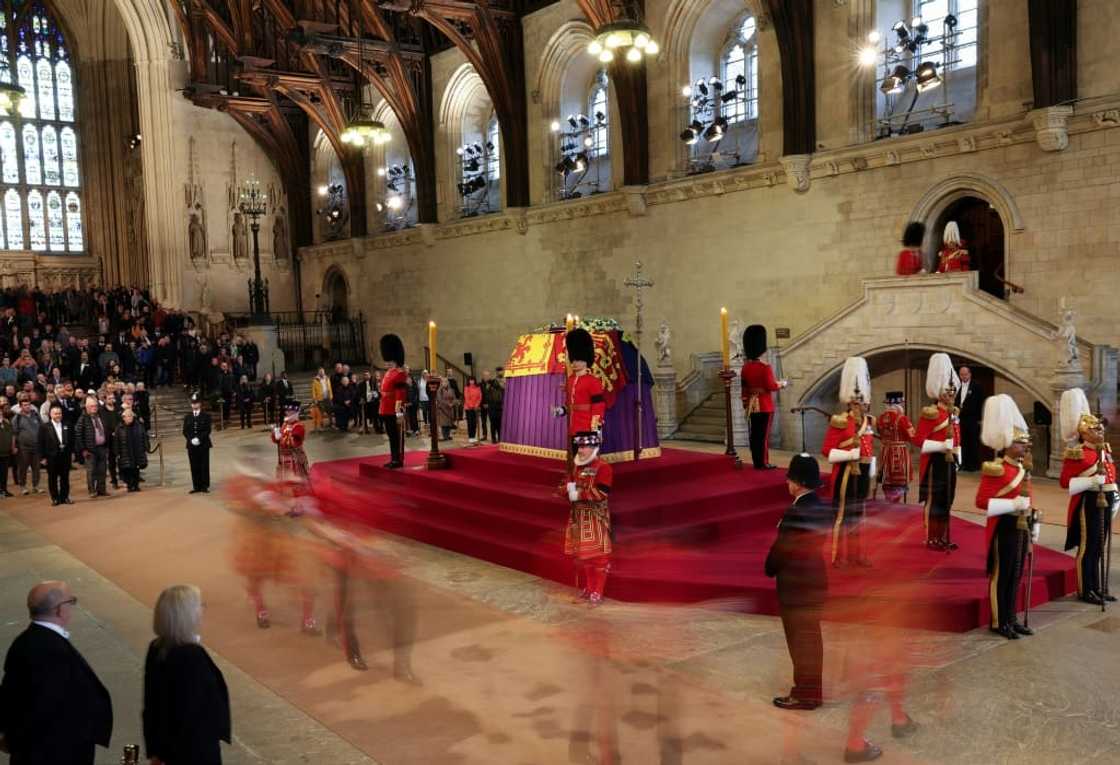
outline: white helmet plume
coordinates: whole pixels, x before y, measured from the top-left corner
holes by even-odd
[[[846,405],[855,399],[868,404],[871,400],[871,384],[868,366],[865,358],[856,356],[846,358],[842,369],[839,396],[840,404]]]
[[[938,399],[944,391],[951,387],[955,389],[960,389],[960,380],[947,353],[935,353],[930,357],[927,369],[926,382],[926,394],[933,399]]]
[[[1028,430],[1024,417],[1012,398],[1006,394],[992,395],[985,401],[980,442],[997,452],[1003,451],[1016,441],[1019,434],[1026,434]]]
[[[1079,434],[1079,426],[1083,415],[1091,415],[1092,411],[1085,393],[1081,388],[1072,388],[1063,392],[1060,402],[1060,413],[1061,437],[1067,441],[1077,441]]]

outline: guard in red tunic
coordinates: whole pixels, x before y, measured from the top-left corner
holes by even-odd
[[[912,467],[910,447],[917,432],[904,412],[905,402],[904,392],[892,391],[886,394],[884,411],[877,419],[876,428],[881,440],[880,470],[879,474],[884,496],[888,502],[897,503],[904,502],[912,475]]]
[[[946,224],[943,236],[943,246],[939,253],[938,273],[946,273],[970,270],[970,256],[960,236],[959,228],[955,222],[951,221]]]
[[[914,442],[921,450],[919,477],[919,499],[923,504],[928,549],[947,552],[957,549],[957,545],[951,541],[950,513],[955,497],[957,471],[960,452],[960,431],[957,408],[952,405],[960,382],[948,354],[938,353],[930,357],[926,379],[926,393],[937,402],[922,409]]]
[[[848,357],[845,362],[841,375],[840,402],[847,407],[846,411],[832,417],[823,442],[822,453],[832,465],[832,503],[835,510],[831,550],[831,562],[838,567],[845,563],[864,566],[870,565],[863,554],[861,537],[864,508],[876,467],[873,446],[874,418],[866,413],[870,400],[870,378],[866,361],[861,357]]]
[[[384,467],[391,469],[403,468],[404,460],[404,432],[401,424],[403,419],[408,398],[408,388],[407,373],[403,371],[405,352],[401,339],[393,334],[386,334],[380,340],[380,353],[388,368],[382,379],[379,412],[389,440],[391,459]]]
[[[976,507],[987,513],[986,546],[988,551],[987,564],[991,613],[990,630],[1010,640],[1033,634],[1032,630],[1016,621],[1017,595],[1030,545],[1037,540],[1039,527],[1037,514],[1031,510],[1029,463],[1030,438],[1024,418],[1011,398],[1004,393],[987,398],[984,409],[981,441],[1003,457],[982,465],[982,476],[976,497]]]
[[[896,274],[902,276],[913,275],[925,272],[921,250],[925,233],[925,225],[920,222],[910,222],[905,228],[902,241],[903,248],[899,253],[896,264]]]
[[[285,407],[285,418],[281,426],[274,426],[270,438],[278,447],[278,459],[276,477],[280,480],[307,480],[309,476],[309,464],[303,445],[305,438],[305,428],[299,420],[300,405],[299,401],[289,401]]]
[[[598,457],[602,439],[597,431],[582,431],[573,435],[572,443],[575,453],[566,488],[571,507],[570,516],[564,535],[564,553],[574,558],[576,586],[580,589],[580,596],[595,605],[601,602],[609,569],[612,547],[611,520],[608,505],[608,499],[613,479],[612,467]]]
[[[566,404],[553,410],[556,416],[570,415],[568,433],[569,439],[578,433],[590,431],[601,431],[605,410],[605,399],[603,385],[591,370],[595,362],[595,349],[592,335],[581,327],[568,332],[565,338],[566,352],[571,371],[566,382]]]
[[[1064,391],[1061,399],[1060,414],[1062,436],[1067,442],[1076,440],[1076,445],[1066,449],[1060,480],[1061,486],[1068,489],[1070,495],[1065,550],[1077,549],[1077,589],[1080,600],[1100,606],[1104,601],[1116,601],[1115,596],[1108,594],[1107,579],[1101,581],[1102,557],[1112,516],[1117,505],[1116,468],[1101,420],[1092,414],[1086,396],[1080,388]]]
[[[749,325],[743,333],[744,354],[748,359],[741,369],[741,394],[744,408],[749,420],[749,440],[753,466],[757,469],[774,469],[768,458],[768,444],[770,428],[774,412],[773,393],[786,386],[786,381],[776,379],[770,365],[760,359],[767,352],[767,331],[764,325]]]

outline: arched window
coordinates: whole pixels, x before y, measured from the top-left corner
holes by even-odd
[[[487,171],[488,179],[492,182],[499,181],[501,176],[500,165],[500,126],[495,114],[490,120],[487,132],[487,141],[486,145],[487,155]]]
[[[0,194],[3,198],[3,213],[0,217],[0,249],[61,253],[79,253],[85,250],[82,220],[81,183],[78,155],[79,138],[72,66],[63,34],[42,3],[19,0],[0,0],[0,81],[17,83],[26,91],[17,114],[0,116]]]
[[[730,125],[758,118],[758,67],[757,24],[754,16],[746,15],[733,26],[721,56],[721,76],[722,82],[721,113]]]
[[[592,159],[609,156],[609,120],[608,81],[606,72],[601,70],[597,74],[589,99],[589,108],[588,115],[591,125],[590,134],[591,142],[588,153]]]

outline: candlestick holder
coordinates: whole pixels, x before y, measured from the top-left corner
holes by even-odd
[[[437,397],[442,379],[435,375],[430,375],[426,385],[429,399],[429,424],[431,435],[431,446],[426,462],[426,469],[431,470],[447,469],[449,465],[448,457],[439,450],[439,434]]]
[[[718,374],[724,386],[726,444],[725,455],[731,459],[735,469],[742,469],[742,462],[735,448],[732,412],[731,393],[731,385],[736,373],[726,367]]]

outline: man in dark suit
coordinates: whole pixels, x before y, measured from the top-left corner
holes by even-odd
[[[209,454],[212,444],[210,437],[212,427],[210,414],[202,411],[202,400],[199,394],[195,392],[190,399],[192,411],[185,416],[182,431],[186,440],[193,488],[190,493],[209,493],[210,477]]]
[[[48,474],[48,487],[53,505],[73,504],[69,497],[69,476],[72,454],[73,436],[71,427],[64,422],[62,407],[56,402],[49,410],[50,421],[39,430],[39,454]]]
[[[794,683],[789,695],[774,698],[773,703],[781,709],[811,710],[822,704],[823,642],[820,623],[827,590],[827,576],[821,550],[830,525],[831,509],[821,503],[815,492],[821,483],[818,463],[811,455],[802,454],[794,456],[787,473],[787,487],[794,500],[779,524],[777,537],[765,561],[765,575],[775,577],[780,613],[793,666]]]
[[[959,373],[961,384],[955,400],[955,405],[959,410],[962,449],[960,471],[976,471],[980,469],[980,438],[981,420],[984,402],[987,394],[972,378],[970,367],[960,366]]]
[[[66,629],[77,601],[64,581],[45,581],[32,588],[27,600],[31,623],[12,643],[5,658],[3,682],[0,686],[0,749],[11,754],[11,765],[91,765],[95,762],[95,746],[109,747],[113,721],[110,695],[83,657],[72,645]]]
[[[84,390],[88,390],[97,388],[101,380],[101,376],[97,365],[91,363],[87,352],[82,352],[78,366],[77,381],[80,388]]]

